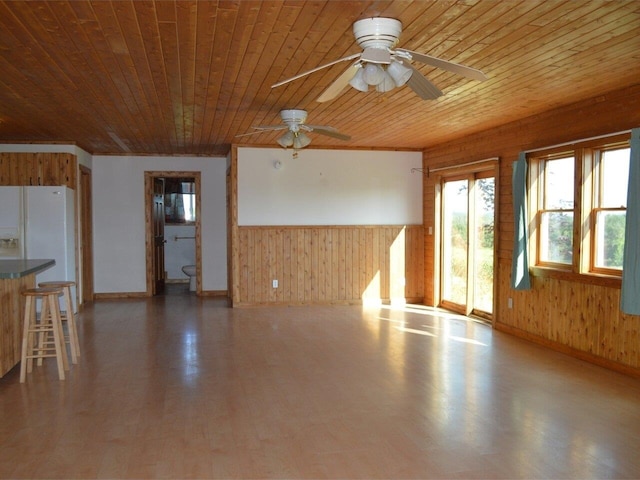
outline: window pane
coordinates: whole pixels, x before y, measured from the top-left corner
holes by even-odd
[[[187,194],[182,194],[182,199],[184,210],[184,220],[187,222],[195,222],[195,194],[191,193]]]
[[[601,162],[602,162],[601,174],[602,190],[602,196],[599,207],[610,208],[626,207],[630,156],[630,148],[623,148],[625,149],[610,150],[602,152]]]
[[[545,162],[545,174],[544,201],[545,209],[574,209],[574,157],[568,157],[559,159],[549,160]]]
[[[596,217],[596,228],[595,267],[602,268],[622,269],[622,265],[625,234],[625,224],[626,212],[622,211],[608,211],[598,211]]]
[[[572,264],[572,258],[573,217],[573,212],[541,212],[540,253],[540,261],[545,262]]]

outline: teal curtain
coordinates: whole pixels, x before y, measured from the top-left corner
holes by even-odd
[[[527,197],[526,191],[527,173],[527,167],[526,152],[521,152],[517,160],[513,165],[513,175],[512,182],[515,226],[514,235],[514,241],[512,262],[511,283],[512,288],[519,290],[527,290],[531,288],[530,281],[528,259]]]
[[[621,295],[621,310],[626,314],[640,315],[640,128],[635,128],[631,132],[629,176],[628,185],[623,268]]]

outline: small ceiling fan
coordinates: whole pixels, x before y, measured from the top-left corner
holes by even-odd
[[[292,147],[296,150],[306,147],[311,143],[311,139],[307,136],[305,132],[314,132],[342,140],[350,140],[350,136],[338,132],[335,128],[328,126],[307,125],[305,122],[307,118],[307,113],[305,110],[293,109],[287,109],[280,112],[283,124],[274,126],[254,126],[254,128],[259,131],[236,135],[236,137],[258,134],[267,131],[287,130],[288,131],[277,140],[278,144],[285,148]]]
[[[271,88],[280,86],[320,70],[344,61],[355,60],[353,64],[336,79],[318,98],[317,102],[325,102],[336,98],[348,84],[359,91],[367,92],[372,85],[378,92],[385,92],[406,84],[420,97],[425,100],[439,98],[443,93],[411,64],[412,60],[452,72],[479,81],[487,80],[486,75],[479,70],[428,55],[400,48],[392,49],[397,44],[402,28],[401,22],[391,18],[376,17],[356,21],[352,27],[356,41],[363,51],[334,61],[275,84]]]

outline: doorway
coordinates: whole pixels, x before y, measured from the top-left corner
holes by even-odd
[[[442,178],[441,191],[441,218],[440,303],[442,307],[466,315],[474,315],[488,321],[492,321],[493,311],[495,241],[494,237],[495,215],[495,179],[493,170],[475,173]]]
[[[195,254],[196,276],[195,294],[202,295],[201,254],[200,202],[201,190],[201,173],[190,171],[149,171],[145,173],[146,271],[146,296],[151,296],[164,294],[167,278],[166,266],[170,259],[165,258],[165,245],[170,241],[183,241],[187,240],[195,242]],[[184,197],[190,197],[186,202],[191,201],[188,217],[182,216],[182,223],[190,227],[192,234],[188,235],[171,235],[171,239],[165,237],[165,229],[168,220],[170,224],[179,223],[176,206],[173,202],[176,192],[167,193],[165,189],[188,182],[191,186],[191,191],[185,193]],[[180,208],[184,211],[183,195],[180,195]]]

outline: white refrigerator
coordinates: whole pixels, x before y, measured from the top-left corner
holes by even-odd
[[[60,280],[76,281],[74,191],[65,186],[42,186],[4,187],[0,188],[0,236],[3,231],[6,237],[17,231],[19,236],[15,241],[0,241],[0,246],[16,243],[19,247],[11,253],[5,248],[0,258],[55,259],[56,265],[36,275],[36,282]],[[75,299],[75,288],[71,296]]]

